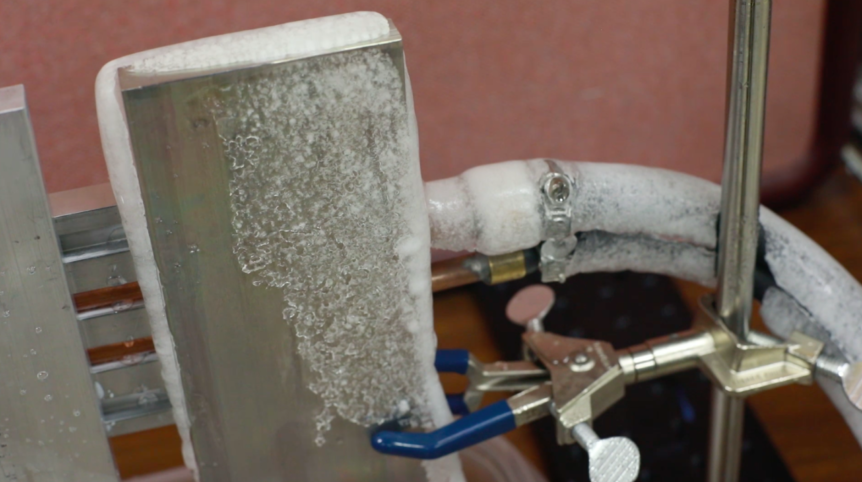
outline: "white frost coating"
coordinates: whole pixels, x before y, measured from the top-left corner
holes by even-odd
[[[786,292],[780,288],[772,287],[767,290],[761,303],[761,313],[764,317],[764,321],[771,331],[783,338],[788,338],[793,331],[800,331],[826,343],[825,352],[831,355],[844,356],[834,343],[833,336],[823,324],[818,323],[804,307],[795,299]]]
[[[469,169],[458,177],[426,184],[433,247],[437,249],[478,251],[490,255],[512,252],[511,246],[533,246],[541,242],[542,224],[538,214],[541,202],[536,187],[543,172],[534,170],[524,161],[509,161]]]
[[[638,166],[557,161],[558,165],[576,180],[574,225],[581,239],[567,273],[631,270],[666,274],[696,281],[707,286],[716,283],[709,266],[715,266],[716,222],[720,204],[720,186],[680,173]],[[862,286],[838,263],[813,241],[768,209],[762,207],[760,219],[764,230],[767,262],[778,286],[767,291],[761,312],[770,329],[785,337],[796,328],[824,340],[829,353],[842,356],[853,362],[862,360]],[[445,226],[446,217],[462,220],[475,215],[473,239],[458,238],[450,229],[432,230],[432,246],[452,250],[477,250],[475,240],[485,236],[482,230],[493,232],[502,239],[495,249],[509,251],[533,247],[520,233],[506,230],[504,225],[491,226],[494,219],[474,208],[480,202],[465,197],[459,202],[442,202],[431,196],[453,192],[457,177],[437,182],[427,193],[433,224]],[[826,390],[862,443],[862,417],[858,412],[841,409],[846,405],[842,393]],[[534,180],[542,160],[528,161],[532,168],[525,179]],[[533,204],[518,190],[524,201],[520,212],[527,212]],[[537,207],[532,214],[539,220],[542,212]],[[540,188],[536,181],[533,188],[537,196]],[[492,179],[491,166],[484,174]]]
[[[163,72],[217,67],[240,63],[260,63],[287,57],[307,55],[378,37],[389,32],[388,20],[376,13],[360,12],[209,38],[143,52],[112,61],[102,68],[96,82],[97,108],[103,147],[112,185],[129,242],[152,328],[155,347],[163,367],[162,373],[173,408],[174,417],[183,442],[184,463],[196,473],[197,466],[190,438],[188,416],[173,339],[168,327],[158,271],[148,233],[143,203],[132,152],[118,80],[118,70],[125,68],[139,72]],[[407,264],[413,275],[408,284],[411,293],[417,300],[418,316],[416,329],[427,333],[417,343],[418,366],[424,367],[422,387],[427,398],[417,402],[428,407],[427,424],[442,425],[451,421],[441,387],[427,378],[433,373],[433,350],[436,343],[430,330],[431,318],[430,290],[424,290],[430,276],[428,272],[427,227],[421,221],[410,224],[407,229],[413,235],[405,237],[397,252],[398,259]],[[457,456],[426,465],[433,481],[463,481]],[[418,164],[414,163],[412,176],[419,180]],[[417,180],[412,187],[415,193],[422,187]],[[411,155],[418,156],[418,149],[411,145]],[[424,216],[415,216],[414,220],[421,220]],[[418,201],[421,213],[421,196]]]
[[[818,376],[817,382],[827,395],[844,418],[849,427],[857,440],[862,444],[862,412],[850,403],[841,386],[833,381]]]
[[[797,229],[770,211],[763,209],[761,213],[761,222],[765,231],[767,252],[766,259],[780,288],[792,296],[829,334],[832,343],[850,362],[862,361],[862,286],[836,261],[827,252]]]
[[[465,250],[475,251],[477,242],[478,232],[471,203],[466,184],[461,176],[455,178],[425,183],[425,189],[431,229],[431,237],[435,243],[434,248],[456,251]]]
[[[433,300],[429,286],[425,291],[425,296],[417,296],[420,303],[424,303],[427,308],[422,310],[430,316],[421,321],[430,325],[430,336],[418,337],[416,341],[416,353],[421,365],[425,366],[425,389],[429,399],[428,406],[434,427],[440,427],[451,423],[453,419],[434,364],[437,346],[436,335],[433,328]],[[418,282],[430,283],[431,252],[430,247],[430,226],[425,220],[429,218],[424,196],[410,196],[410,209],[424,214],[409,218],[411,232],[423,240],[423,251],[419,252],[414,259],[416,266],[411,270]],[[414,170],[412,175],[413,183],[409,192],[422,192],[424,186],[421,179],[418,125],[416,117],[410,75],[405,66],[405,77],[409,138],[409,158]],[[435,460],[422,461],[430,482],[466,482],[459,455],[457,453]]]
[[[389,33],[389,21],[377,12],[356,12],[346,14],[299,21],[281,25],[195,40],[165,48],[142,53],[128,65],[131,71],[141,73],[168,72],[221,67],[242,62],[264,62],[286,58],[312,54],[377,38]]]
[[[576,232],[599,230],[623,234],[648,234],[665,239],[686,242],[705,247],[714,247],[716,243],[715,217],[720,205],[720,188],[713,183],[678,172],[633,165],[602,163],[554,161],[575,180],[573,227]],[[540,242],[542,233],[541,203],[537,187],[542,175],[550,170],[544,158],[527,161],[510,161],[470,169],[457,177],[427,183],[427,200],[432,229],[432,247],[454,251],[478,251],[488,255],[505,253],[534,246]]]
[[[646,235],[620,235],[599,231],[592,231],[578,235],[578,243],[571,262],[566,268],[566,276],[572,276],[579,273],[629,271],[661,274],[694,282],[706,286],[714,286],[716,282],[715,271],[715,253],[710,250],[685,243],[664,240]]]
[[[290,64],[220,88],[228,102],[213,98],[206,108],[215,120],[229,166],[234,253],[242,271],[252,276],[252,284],[282,291],[285,321],[296,330],[298,351],[310,373],[305,385],[322,398],[323,408],[317,417],[317,444],[322,446],[334,414],[364,427],[409,415],[408,423],[429,428],[450,423],[451,417],[433,365],[436,344],[433,332],[430,277],[430,237],[420,175],[414,122],[405,106],[405,95],[396,64],[379,49],[363,49],[315,59],[313,68]],[[434,480],[458,480],[458,458],[425,464]]]
[[[648,234],[665,239],[685,242],[713,249],[716,244],[716,217],[720,204],[720,188],[714,183],[678,172],[635,165],[581,162],[558,162],[563,170],[575,179],[576,184],[574,197],[575,213],[574,225],[577,232],[598,230],[622,234]]]
[[[161,373],[172,407],[173,416],[182,440],[182,452],[185,465],[197,475],[197,465],[190,437],[190,423],[173,338],[168,325],[165,309],[164,297],[148,231],[141,191],[134,163],[118,81],[117,69],[134,62],[135,56],[109,62],[98,74],[96,84],[96,96],[98,117],[104,154],[112,186],[132,256],[138,280],[145,302],[155,349],[159,357],[162,369]]]

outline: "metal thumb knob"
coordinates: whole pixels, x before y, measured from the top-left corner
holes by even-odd
[[[815,373],[819,374],[840,383],[848,399],[858,410],[862,410],[862,362],[852,363],[852,364],[836,358],[825,355],[822,355],[817,358],[815,365]]]
[[[528,332],[544,332],[543,320],[555,303],[555,292],[550,287],[540,284],[536,284],[520,289],[507,304],[506,315],[512,323],[525,327]]]
[[[634,482],[638,475],[640,466],[640,456],[638,448],[630,439],[623,437],[613,437],[605,439],[600,439],[588,423],[581,423],[572,428],[572,435],[587,452],[589,460],[589,474],[591,482]]]

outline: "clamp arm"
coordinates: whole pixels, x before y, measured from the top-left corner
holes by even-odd
[[[435,363],[435,369],[440,373],[454,373],[464,375],[468,378],[468,386],[464,393],[446,395],[447,402],[452,413],[456,415],[465,415],[476,410],[480,404],[485,392],[498,391],[520,391],[544,382],[549,378],[547,371],[528,361],[500,362],[485,364],[478,361],[467,350],[459,349],[441,349],[436,352]]]
[[[510,431],[518,426],[526,424],[550,414],[551,388],[550,383],[543,383],[518,394],[506,400],[502,400],[461,418],[446,426],[428,433],[381,431],[372,436],[372,447],[380,453],[422,459],[436,459],[479,443]]]

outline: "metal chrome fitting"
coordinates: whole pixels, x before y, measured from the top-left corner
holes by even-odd
[[[589,422],[600,415],[623,397],[625,383],[623,371],[618,362],[618,357],[612,346],[606,342],[565,337],[548,333],[526,333],[523,339],[549,372],[554,389],[551,412],[557,421],[557,441],[561,444],[571,444],[576,442],[571,430],[580,423]]]
[[[546,240],[542,245],[540,251],[540,266],[543,282],[564,282],[566,278],[565,269],[570,260],[577,242],[572,230],[574,209],[571,201],[575,185],[573,179],[564,173],[554,161],[546,160],[550,170],[540,181],[544,214],[544,236]]]
[[[814,364],[823,347],[824,343],[800,333],[794,333],[788,343],[780,343],[768,346],[752,344],[747,340],[740,340],[717,316],[713,308],[713,300],[711,296],[706,296],[701,300],[702,316],[695,322],[695,326],[710,333],[713,339],[715,350],[700,357],[702,370],[724,393],[736,397],[743,397],[768,389],[793,383],[811,384],[813,379]]]

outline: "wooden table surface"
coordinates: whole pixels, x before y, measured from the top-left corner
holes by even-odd
[[[840,416],[818,387],[788,386],[753,396],[749,402],[798,482],[857,482],[862,480],[862,451]],[[779,213],[815,240],[840,262],[858,279],[862,280],[862,184],[839,169],[801,205]],[[499,360],[500,356],[479,310],[477,302],[467,290],[453,290],[435,295],[434,314],[439,346],[443,348],[467,348],[482,361]],[[173,426],[143,432],[115,437],[111,441],[118,467],[123,478],[181,465],[178,434]],[[523,427],[506,435],[541,471],[545,469],[531,430]],[[705,290],[688,283],[679,283],[680,290],[691,307]],[[452,392],[464,387],[462,377],[443,376],[444,387]],[[506,395],[486,396],[485,404],[490,403]]]

